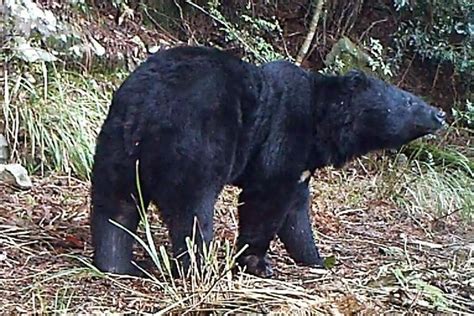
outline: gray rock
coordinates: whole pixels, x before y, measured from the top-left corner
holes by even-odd
[[[24,167],[19,164],[0,164],[0,182],[8,184],[18,188],[28,190],[26,189],[31,189],[32,185],[31,179],[28,175],[27,171]]]
[[[8,144],[6,139],[4,135],[2,134],[0,134],[0,164],[4,164],[8,162],[9,156]]]

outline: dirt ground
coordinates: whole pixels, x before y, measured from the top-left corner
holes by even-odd
[[[123,312],[156,312],[162,310],[178,312],[239,311],[301,313],[317,313],[337,315],[394,313],[414,314],[447,313],[474,314],[473,267],[474,237],[473,228],[452,216],[441,218],[428,214],[413,214],[399,209],[391,202],[374,198],[367,188],[372,180],[370,176],[348,175],[342,181],[357,184],[357,188],[348,189],[340,185],[337,171],[328,171],[317,175],[312,186],[313,195],[312,215],[319,245],[323,256],[335,256],[335,266],[327,270],[299,267],[294,264],[278,242],[274,242],[271,252],[275,275],[270,281],[249,276],[229,277],[239,283],[227,291],[209,286],[205,296],[193,304],[177,300],[151,280],[101,275],[89,268],[91,250],[89,238],[88,212],[89,208],[88,183],[65,177],[34,178],[34,188],[29,191],[17,191],[9,187],[0,186],[0,303],[3,313],[36,312],[96,312],[100,311]],[[236,229],[236,188],[227,188],[218,201],[216,215],[216,239],[234,241]],[[166,244],[166,231],[154,213],[151,217],[156,244]],[[195,295],[182,284],[176,286],[184,296]],[[359,198],[351,204],[359,207],[348,207],[347,201],[355,196]]]

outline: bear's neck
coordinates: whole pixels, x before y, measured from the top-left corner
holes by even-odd
[[[350,106],[351,100],[351,92],[348,88],[343,76],[329,76],[318,74],[313,74],[313,93],[312,98],[314,134],[310,160],[312,165],[312,170],[330,165],[340,168],[347,162],[354,158],[358,157],[367,153],[373,149],[357,132],[353,125],[353,118],[355,114]]]

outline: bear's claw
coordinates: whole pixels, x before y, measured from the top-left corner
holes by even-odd
[[[273,270],[270,262],[267,256],[261,257],[251,254],[253,255],[247,255],[240,258],[239,262],[239,266],[246,267],[245,271],[256,276],[264,278],[270,278],[273,274]]]

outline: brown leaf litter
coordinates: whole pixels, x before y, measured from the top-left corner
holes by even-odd
[[[396,313],[422,314],[431,313],[474,313],[473,266],[474,235],[472,227],[453,216],[440,219],[444,225],[432,225],[432,214],[411,214],[388,201],[379,199],[363,190],[364,181],[371,180],[359,177],[353,181],[360,184],[360,199],[354,202],[355,208],[348,207],[347,198],[357,195],[333,181],[335,171],[325,171],[316,176],[312,184],[313,198],[312,215],[319,245],[323,256],[336,256],[336,266],[329,270],[295,266],[278,241],[273,244],[269,255],[274,263],[275,278],[266,280],[244,275],[232,277],[225,273],[208,286],[179,282],[166,284],[151,280],[114,276],[102,276],[87,267],[91,253],[88,218],[89,202],[88,194],[89,184],[72,178],[62,177],[34,178],[34,188],[30,191],[18,191],[0,185],[0,303],[5,313],[32,312],[153,312],[162,311],[178,313],[191,312],[274,312],[302,314],[315,313],[337,315]],[[216,211],[216,240],[234,242],[237,225],[236,221],[237,189],[229,187],[221,194]],[[157,245],[167,244],[166,230],[155,213],[150,216]]]

